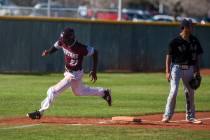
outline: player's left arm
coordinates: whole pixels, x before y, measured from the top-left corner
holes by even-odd
[[[97,79],[97,71],[98,57],[98,51],[94,48],[89,46],[85,46],[85,50],[84,53],[85,51],[85,56],[91,56],[92,58],[92,63],[93,61],[92,66],[90,73],[89,72],[89,77],[91,77],[91,82],[92,80],[94,84],[95,83]]]
[[[201,54],[197,55],[197,57],[195,67],[194,72],[196,75],[200,75],[200,64],[201,58]]]
[[[98,57],[98,52],[95,48],[94,51],[92,55],[92,62],[93,60],[92,70],[91,70],[89,75],[91,78],[91,82],[92,80],[94,84],[95,83],[97,79],[97,71]]]
[[[203,50],[200,43],[198,39],[196,39],[198,49],[197,47],[197,51],[196,61],[195,65],[194,72],[196,75],[200,75],[200,65],[201,59],[203,52]]]

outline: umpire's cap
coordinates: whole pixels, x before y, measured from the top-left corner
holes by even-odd
[[[193,24],[192,26],[192,20],[190,19],[184,19],[181,21],[181,26],[180,24],[182,31],[185,27],[192,28]]]

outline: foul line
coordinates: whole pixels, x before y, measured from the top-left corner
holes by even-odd
[[[67,126],[91,126],[95,124],[83,124],[77,123],[79,124],[64,124]]]
[[[146,122],[157,123],[162,123],[162,121],[156,121],[146,120],[142,120],[142,122]],[[174,121],[174,123],[183,122],[188,122],[185,120],[176,120],[172,121],[169,121],[173,123]],[[210,118],[203,118],[199,119],[196,119],[202,121],[206,120],[210,120]]]
[[[155,123],[153,124],[157,123],[160,124],[158,123],[163,123],[161,120],[159,121],[145,120],[140,121],[142,122],[135,122],[140,124],[145,122],[148,123]],[[110,124],[114,122],[118,122],[119,121],[115,121],[109,120],[111,121],[102,121],[97,123],[102,124]],[[176,120],[172,121],[169,122],[173,123],[186,122],[188,121],[185,120]],[[206,120],[210,120],[210,118],[203,118],[199,119],[196,119],[202,121]],[[131,121],[126,121],[120,120],[123,122],[133,122]]]
[[[25,125],[15,126],[11,127],[1,128],[0,129],[6,129],[4,130],[9,129],[18,129],[31,127],[38,126],[42,124],[33,124],[31,125]]]
[[[202,119],[197,119],[200,120],[210,120],[210,118],[204,118]]]

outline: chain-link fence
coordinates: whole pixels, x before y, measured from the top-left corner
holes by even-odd
[[[45,2],[41,1],[37,2],[33,7],[25,6],[19,6],[12,3],[9,4],[8,2],[1,5],[0,3],[0,16],[38,16],[59,17],[80,18],[96,19],[115,20],[149,20],[146,18],[150,18],[148,15],[148,11],[147,13],[141,10],[136,10],[122,9],[122,1],[118,2],[119,3],[118,7],[116,4],[114,5],[102,8],[96,4],[95,3],[95,7],[92,0],[92,4],[90,0],[90,4],[83,4],[81,3],[77,5],[71,5],[64,3],[62,3],[59,1],[46,0]]]
[[[75,5],[72,6],[53,1],[50,4],[46,2],[38,3],[33,6],[34,7],[24,6],[18,6],[14,4],[6,5],[1,5],[0,3],[0,16],[40,16],[57,17],[78,18],[97,19],[114,20],[118,20],[119,18],[119,10],[120,9],[115,6],[111,8],[100,8],[92,7],[89,5],[79,5],[75,6]],[[150,11],[139,9],[132,9],[122,8],[121,10],[120,8],[121,13],[120,20],[143,21],[149,22],[154,21],[158,21],[171,22],[176,20],[179,21],[187,17],[178,17],[174,18],[174,16],[168,15],[161,15],[157,14],[157,15],[152,14]],[[193,22],[199,22],[203,23],[210,22],[210,16],[206,16],[205,18],[197,18],[189,17],[187,18],[191,18]]]

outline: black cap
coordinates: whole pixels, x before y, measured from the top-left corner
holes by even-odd
[[[185,27],[191,28],[192,26],[192,20],[190,19],[185,19],[181,21],[181,25],[180,25],[182,30],[183,28],[184,30],[184,26]]]

